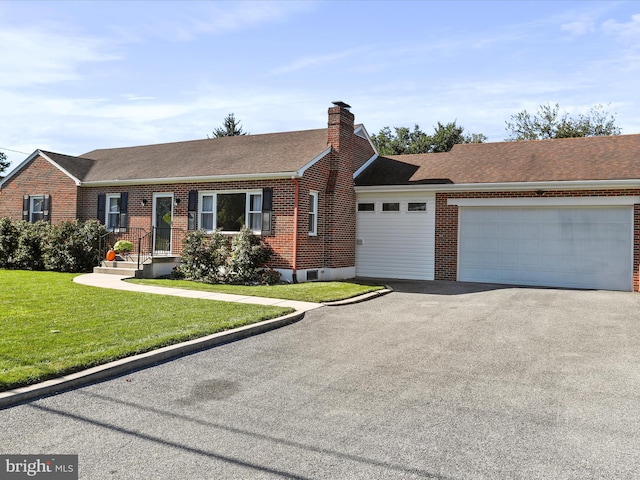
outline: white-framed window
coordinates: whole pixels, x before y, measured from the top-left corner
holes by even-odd
[[[310,236],[316,236],[318,231],[318,201],[319,195],[317,191],[310,191],[309,196],[309,226],[308,231]]]
[[[427,210],[427,206],[426,202],[408,202],[407,207],[407,211],[410,212],[426,212]]]
[[[44,219],[44,196],[31,196],[29,200],[30,200],[30,212],[29,221],[33,223],[34,222],[39,221]]]
[[[385,212],[399,212],[400,210],[400,203],[398,202],[384,202],[382,205],[382,211]]]
[[[260,233],[262,226],[262,190],[256,191],[235,191],[199,192],[199,228],[212,232],[219,229],[224,233],[238,233],[242,227],[246,226],[255,233]]]
[[[375,203],[373,202],[359,202],[357,206],[357,211],[360,212],[375,212]]]
[[[119,229],[120,225],[121,198],[120,194],[106,194],[106,215],[105,222],[107,229],[111,231]]]

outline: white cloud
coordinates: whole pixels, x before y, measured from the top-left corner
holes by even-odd
[[[170,35],[174,40],[187,41],[192,40],[199,35],[218,35],[251,29],[261,25],[286,20],[290,15],[309,10],[313,7],[314,2],[308,2],[249,1],[205,2],[181,2],[182,9],[180,14],[176,15],[168,21],[160,17],[154,19],[153,14],[148,17],[149,24],[154,31],[162,33],[163,39]]]
[[[612,20],[603,21],[602,27],[604,32],[615,36],[621,41],[629,43],[629,46],[640,46],[640,14],[633,14],[629,22],[623,23]]]
[[[33,85],[47,84],[80,79],[79,67],[83,64],[90,62],[104,62],[116,60],[120,57],[112,52],[107,52],[103,41],[99,39],[85,36],[74,36],[52,31],[30,27],[15,29],[9,28],[5,25],[0,31],[0,45],[4,46],[0,51],[0,63],[3,67],[0,77],[0,87],[23,87]]]
[[[595,24],[593,20],[589,19],[582,19],[572,22],[566,23],[561,25],[561,30],[569,33],[576,36],[579,36],[595,32]]]
[[[269,73],[276,75],[286,74],[305,69],[322,66],[333,63],[339,60],[353,56],[358,51],[353,49],[351,50],[347,50],[340,52],[314,56],[307,56],[299,59],[289,64],[274,69]]]

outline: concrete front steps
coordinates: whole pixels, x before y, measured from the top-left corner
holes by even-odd
[[[139,278],[157,278],[170,275],[175,267],[180,264],[180,256],[156,256],[146,259],[140,266],[138,270],[138,259],[136,255],[128,255],[124,257],[119,257],[113,261],[103,260],[100,266],[94,267],[93,273],[109,274]]]

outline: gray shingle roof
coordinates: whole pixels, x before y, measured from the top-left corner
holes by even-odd
[[[42,151],[51,159],[76,178],[83,182],[133,181],[137,180],[209,177],[254,174],[274,174],[296,172],[313,160],[328,148],[326,128],[302,131],[227,137],[142,146],[94,150],[77,157]]]
[[[356,180],[356,185],[362,186],[437,183],[454,183],[458,184],[477,183],[531,182],[562,181],[640,179],[640,135],[621,135],[619,136],[576,138],[530,141],[455,145],[451,151],[446,153],[390,156],[377,158]]]

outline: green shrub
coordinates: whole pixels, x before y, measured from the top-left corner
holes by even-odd
[[[228,242],[226,237],[218,231],[209,236],[202,230],[190,232],[185,236],[184,244],[181,255],[181,263],[176,269],[176,276],[186,279],[208,283],[222,283],[226,272],[225,266],[228,253]]]
[[[125,253],[132,252],[134,249],[134,245],[132,242],[125,240],[118,240],[113,247],[113,251]]]
[[[60,223],[52,228],[47,241],[47,245],[44,254],[45,267],[49,270],[78,273],[90,271],[99,262],[99,237],[106,232],[106,228],[94,219],[83,223],[76,221],[69,221]]]
[[[18,230],[10,218],[0,218],[0,268],[13,268],[14,259],[14,255],[18,242]]]
[[[261,267],[267,262],[271,255],[271,250],[264,244],[260,238],[252,234],[253,233],[244,226],[239,233],[233,237],[231,245],[231,254],[227,261],[228,269],[228,276],[227,283],[241,284],[256,283],[261,283]]]
[[[278,273],[272,270],[266,270],[262,267],[271,255],[271,249],[247,229],[243,228],[229,243],[229,237],[217,231],[210,235],[201,230],[188,233],[185,238],[181,255],[182,259],[181,263],[174,271],[175,277],[207,283],[230,283],[239,284],[262,283],[276,283],[280,278]]]
[[[14,254],[13,268],[28,270],[45,270],[44,254],[47,247],[47,242],[52,228],[49,223],[42,221],[31,223],[21,220],[15,223],[18,233],[18,240]]]

